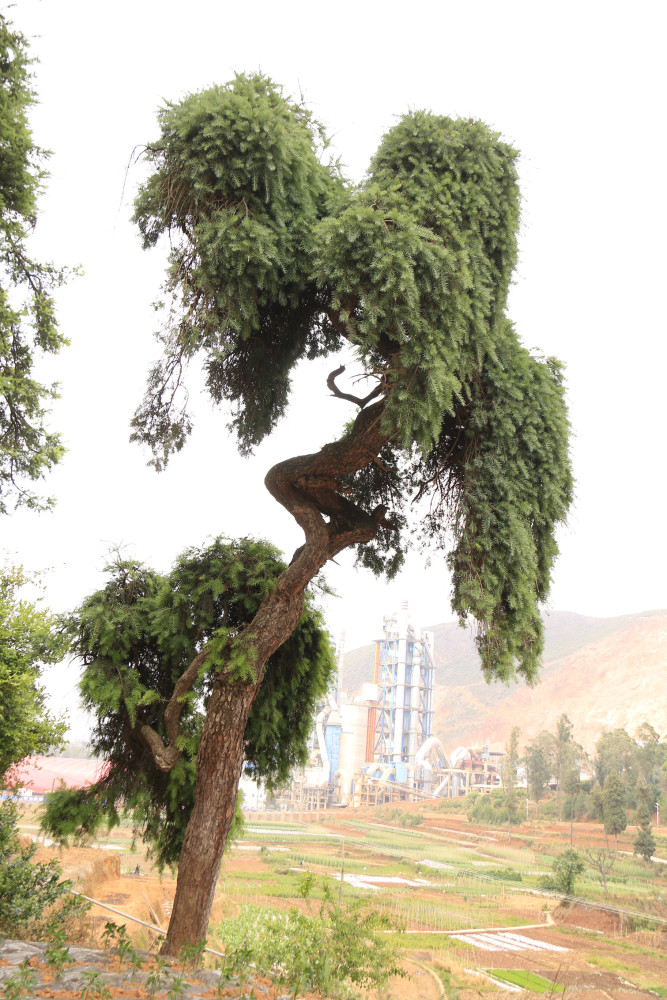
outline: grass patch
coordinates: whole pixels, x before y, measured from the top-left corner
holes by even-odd
[[[641,967],[638,965],[632,965],[621,962],[613,955],[597,954],[592,954],[586,959],[590,964],[613,972],[624,974],[637,974],[641,973]]]
[[[495,978],[541,994],[550,993],[563,993],[565,987],[526,970],[490,969],[486,971]]]

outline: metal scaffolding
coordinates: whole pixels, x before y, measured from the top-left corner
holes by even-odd
[[[380,763],[402,763],[414,765],[417,751],[431,735],[433,715],[433,684],[434,670],[432,633],[423,632],[418,635],[408,620],[407,602],[403,602],[399,615],[384,618],[384,638],[376,642],[375,681],[378,685],[377,708],[375,714],[375,738],[373,750],[373,760]]]

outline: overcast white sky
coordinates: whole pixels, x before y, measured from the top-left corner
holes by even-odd
[[[7,554],[32,569],[48,567],[48,602],[63,611],[100,585],[106,551],[115,545],[163,570],[181,550],[218,534],[259,534],[290,554],[301,538],[290,517],[266,494],[261,481],[274,461],[320,447],[350,415],[347,404],[327,397],[324,378],[336,360],[298,377],[294,407],[274,437],[249,461],[238,458],[223,417],[195,394],[198,424],[188,446],[159,477],[145,465],[148,456],[128,442],[130,417],[142,394],[147,366],[157,351],[151,302],[157,297],[164,262],[159,252],[145,253],[129,220],[142,166],[132,166],[133,151],[156,135],[155,112],[162,102],[229,79],[235,71],[262,70],[296,96],[300,91],[330,132],[350,178],[360,179],[383,132],[409,107],[485,120],[519,148],[523,206],[520,262],[509,308],[526,346],[560,357],[567,365],[577,501],[561,543],[550,607],[602,617],[665,606],[665,293],[665,3],[423,1],[401,4],[342,0],[335,4],[256,0],[255,4],[138,0],[96,5],[88,0],[22,0],[3,11],[31,40],[40,103],[31,116],[37,143],[54,151],[36,239],[40,255],[85,271],[58,295],[60,326],[72,343],[47,369],[63,386],[51,423],[64,434],[69,453],[44,488],[59,499],[54,514],[17,514],[1,524]],[[427,570],[416,556],[398,581],[387,586],[352,568],[346,556],[327,575],[341,598],[328,604],[331,632],[346,631],[348,649],[379,637],[382,617],[406,598],[418,625],[450,619],[448,576],[441,563]],[[73,667],[52,679],[56,703],[74,705],[76,672]]]

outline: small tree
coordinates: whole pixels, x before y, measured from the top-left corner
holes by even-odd
[[[57,386],[40,384],[34,377],[34,362],[42,353],[57,353],[66,341],[56,326],[52,289],[64,281],[64,272],[34,259],[28,249],[28,239],[37,219],[37,197],[47,175],[41,166],[47,154],[33,142],[27,116],[36,96],[31,88],[30,60],[25,39],[0,13],[0,75],[2,99],[0,103],[0,133],[2,145],[0,170],[0,513],[8,513],[10,502],[36,508],[51,506],[54,501],[41,499],[26,486],[26,482],[38,480],[64,453],[60,438],[46,429],[45,420],[50,400],[57,398]]]
[[[642,857],[646,863],[650,863],[652,857],[656,850],[657,844],[651,832],[652,805],[655,797],[653,788],[649,785],[644,785],[639,790],[639,798],[640,802],[637,817],[639,829],[634,844],[634,853]]]
[[[612,772],[607,778],[603,792],[604,829],[606,834],[612,834],[615,838],[615,851],[618,856],[618,835],[627,828],[627,818],[625,793],[621,780],[616,773]]]
[[[570,766],[565,772],[563,776],[563,792],[570,797],[570,844],[572,847],[573,839],[573,830],[574,814],[575,798],[577,794],[581,789],[580,770],[575,761]]]
[[[80,914],[82,910],[81,901],[70,896],[71,881],[62,881],[60,867],[55,860],[45,863],[34,862],[34,855],[38,845],[21,846],[18,834],[16,806],[10,801],[0,802],[0,935],[7,936],[24,934],[31,929],[35,934],[35,923],[55,908],[57,912],[51,912],[50,920],[52,925],[65,918],[65,914]]]
[[[244,734],[271,658],[290,637],[301,619],[307,586],[330,558],[354,545],[361,565],[391,575],[399,569],[410,540],[448,553],[456,613],[478,623],[477,644],[486,678],[535,677],[544,641],[539,606],[548,596],[551,567],[556,554],[555,527],[565,516],[573,493],[561,368],[556,360],[535,358],[521,346],[505,311],[516,248],[519,202],[514,151],[481,122],[454,120],[419,111],[404,116],[382,140],[363,185],[346,183],[336,165],[325,161],[326,136],[305,107],[284,97],[280,89],[262,75],[238,76],[226,86],[207,89],[161,109],[158,138],[146,148],[153,172],[138,194],[135,217],[147,248],[167,237],[170,250],[162,357],[150,373],[146,396],[133,421],[134,439],[150,446],[157,469],[184,445],[191,428],[183,385],[187,364],[200,355],[212,399],[226,404],[241,451],[248,455],[286,414],[294,365],[350,346],[368,389],[360,396],[337,383],[345,368],[337,365],[327,380],[328,391],[357,412],[336,440],[312,454],[289,458],[270,470],[265,481],[271,495],[291,513],[304,533],[304,541],[239,630],[211,634],[174,686],[163,731],[123,714],[123,723],[164,772],[181,765],[180,706],[195,680],[206,673],[210,691],[198,749],[196,795],[180,856],[178,885],[165,950],[176,954],[184,941],[205,938],[212,894],[229,828],[244,753]]]
[[[555,758],[555,737],[550,733],[543,731],[528,744],[524,753],[524,762],[526,769],[528,792],[537,803],[542,796],[550,780],[554,774]]]
[[[634,842],[634,853],[642,857],[648,865],[656,851],[657,843],[651,831],[650,823],[642,825]]]
[[[616,859],[607,849],[601,848],[594,851],[590,850],[585,851],[585,855],[591,866],[595,869],[599,876],[599,880],[603,885],[605,896],[608,895],[607,877],[613,868]]]
[[[511,843],[511,828],[516,812],[516,803],[517,769],[519,761],[518,744],[520,733],[520,728],[516,726],[512,728],[509,740],[506,744],[505,753],[501,769],[501,777],[507,810],[508,839]]]
[[[545,876],[540,880],[543,887],[565,895],[572,895],[576,878],[585,871],[585,864],[581,856],[572,848],[567,848],[564,852],[553,860],[552,864],[553,876]]]

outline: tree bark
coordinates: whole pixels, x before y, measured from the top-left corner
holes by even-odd
[[[222,668],[215,680],[203,726],[197,761],[197,783],[195,804],[187,827],[179,865],[176,894],[167,935],[161,953],[177,956],[183,944],[205,942],[217,877],[232,821],[243,762],[244,734],[252,704],[260,686],[266,661],[289,637],[299,622],[306,587],[329,559],[351,544],[370,541],[385,522],[385,509],[380,507],[368,514],[339,493],[339,477],[358,471],[376,459],[388,438],[381,425],[385,404],[384,398],[360,411],[349,434],[342,440],[324,446],[320,452],[287,460],[272,468],[266,478],[266,484],[273,497],[290,511],[304,531],[305,541],[277,581],[275,589],[265,597],[252,621],[231,642],[229,655],[241,653],[252,661],[254,677],[245,681],[234,680],[228,669]],[[154,750],[154,759],[164,760],[164,748]],[[197,667],[203,662],[200,652]]]

